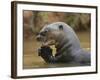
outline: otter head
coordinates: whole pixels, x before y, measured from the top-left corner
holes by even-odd
[[[60,34],[63,34],[63,25],[59,24],[54,23],[56,24],[51,24],[44,26],[37,36],[37,41],[39,41],[43,43],[43,45],[49,46],[52,45],[57,45],[57,43],[60,37],[59,38]]]

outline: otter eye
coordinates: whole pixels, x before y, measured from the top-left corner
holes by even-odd
[[[46,36],[47,32],[48,31],[46,31],[39,33],[41,36]]]
[[[46,33],[49,31],[47,30],[45,31],[43,32]]]
[[[45,33],[41,32],[43,33],[40,33],[41,36],[45,36]]]

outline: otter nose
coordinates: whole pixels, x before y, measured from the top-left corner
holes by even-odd
[[[37,36],[36,39],[37,41],[41,41],[41,37],[39,36]]]

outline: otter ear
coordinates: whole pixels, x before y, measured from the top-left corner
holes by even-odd
[[[62,30],[63,30],[63,25],[59,25],[59,29]]]

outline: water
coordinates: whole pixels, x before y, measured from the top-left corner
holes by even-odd
[[[53,64],[45,63],[45,61],[39,56],[38,55],[38,51],[37,53],[38,48],[42,45],[40,43],[35,40],[35,36],[34,38],[26,40],[24,40],[24,45],[23,52],[24,50],[23,57],[23,68],[26,69],[41,68],[47,68],[51,67],[49,68],[54,67],[67,67],[76,66],[80,64],[73,64],[65,63]],[[80,40],[81,44],[83,48],[89,50],[90,52],[90,45],[91,47],[90,42],[90,32],[86,31],[88,32],[77,32],[77,34]],[[55,50],[54,51],[55,53]]]

